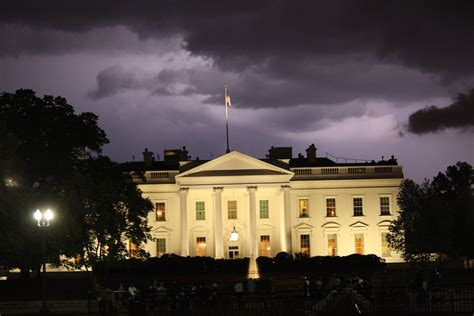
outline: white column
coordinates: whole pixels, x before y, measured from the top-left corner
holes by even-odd
[[[284,237],[282,240],[282,251],[292,254],[291,228],[291,218],[290,195],[290,186],[286,185],[285,184],[282,188],[284,192],[284,215],[283,217],[284,221],[282,226],[281,226],[284,231]]]
[[[258,250],[256,225],[256,200],[255,193],[257,189],[256,185],[247,187],[247,188],[249,192],[249,197],[250,223],[249,227],[250,231],[250,245],[249,243],[250,255],[252,257],[258,257]]]
[[[224,258],[223,240],[222,217],[222,205],[221,194],[224,188],[220,187],[214,187],[215,199],[214,229],[215,231],[214,237],[215,245],[215,258]]]
[[[187,221],[187,196],[189,188],[182,187],[184,188],[180,188],[180,216],[181,222],[180,220],[181,238],[181,256],[189,256],[189,237]]]

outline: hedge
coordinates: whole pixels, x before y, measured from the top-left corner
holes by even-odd
[[[385,267],[385,261],[381,258],[375,255],[364,255],[354,254],[347,256],[321,256],[309,257],[298,255],[294,258],[288,254],[283,252],[278,254],[274,258],[264,257],[258,257],[257,262],[260,274],[285,273],[308,273],[331,272],[373,272],[383,270]]]
[[[148,275],[165,275],[169,274],[174,275],[219,274],[240,274],[248,272],[249,258],[237,259],[216,259],[209,257],[183,257],[172,254],[167,254],[160,257],[153,257],[145,260],[131,259],[117,261],[97,264],[94,268],[94,272],[98,274],[109,273]]]

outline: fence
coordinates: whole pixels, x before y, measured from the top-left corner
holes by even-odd
[[[427,290],[403,288],[365,289],[343,289],[328,291],[321,290],[283,291],[262,294],[258,293],[243,293],[240,297],[233,293],[219,293],[210,289],[199,289],[187,291],[169,291],[163,292],[150,290],[142,292],[132,299],[127,292],[110,291],[98,293],[89,297],[89,315],[113,316],[128,315],[224,315],[228,316],[235,315],[318,315],[326,313],[349,315],[347,314],[408,313],[470,312],[474,311],[474,286],[464,288],[443,288]]]

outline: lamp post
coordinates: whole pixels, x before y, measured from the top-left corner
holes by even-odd
[[[46,288],[47,290],[46,279],[46,227],[50,226],[50,222],[54,216],[53,212],[48,208],[44,213],[38,209],[34,212],[34,217],[37,222],[38,227],[42,230],[42,260],[43,264],[42,283],[42,295],[43,303],[40,312],[43,316],[49,313],[49,309],[47,305],[47,294]]]

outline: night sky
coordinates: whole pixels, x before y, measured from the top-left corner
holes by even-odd
[[[12,92],[20,88],[31,88],[40,94],[65,96],[78,112],[89,111],[96,113],[111,142],[103,152],[118,161],[140,160],[145,146],[162,157],[162,149],[186,146],[193,158],[208,159],[225,153],[224,84],[228,84],[232,102],[230,113],[230,148],[264,159],[270,146],[293,146],[294,157],[314,142],[321,157],[327,152],[335,156],[374,160],[395,155],[404,167],[406,177],[419,181],[430,178],[458,161],[474,162],[474,104],[453,103],[453,97],[474,88],[474,1],[316,1],[312,0],[224,1],[83,1],[2,1],[0,12],[0,90]],[[423,111],[428,106],[437,106]]]

